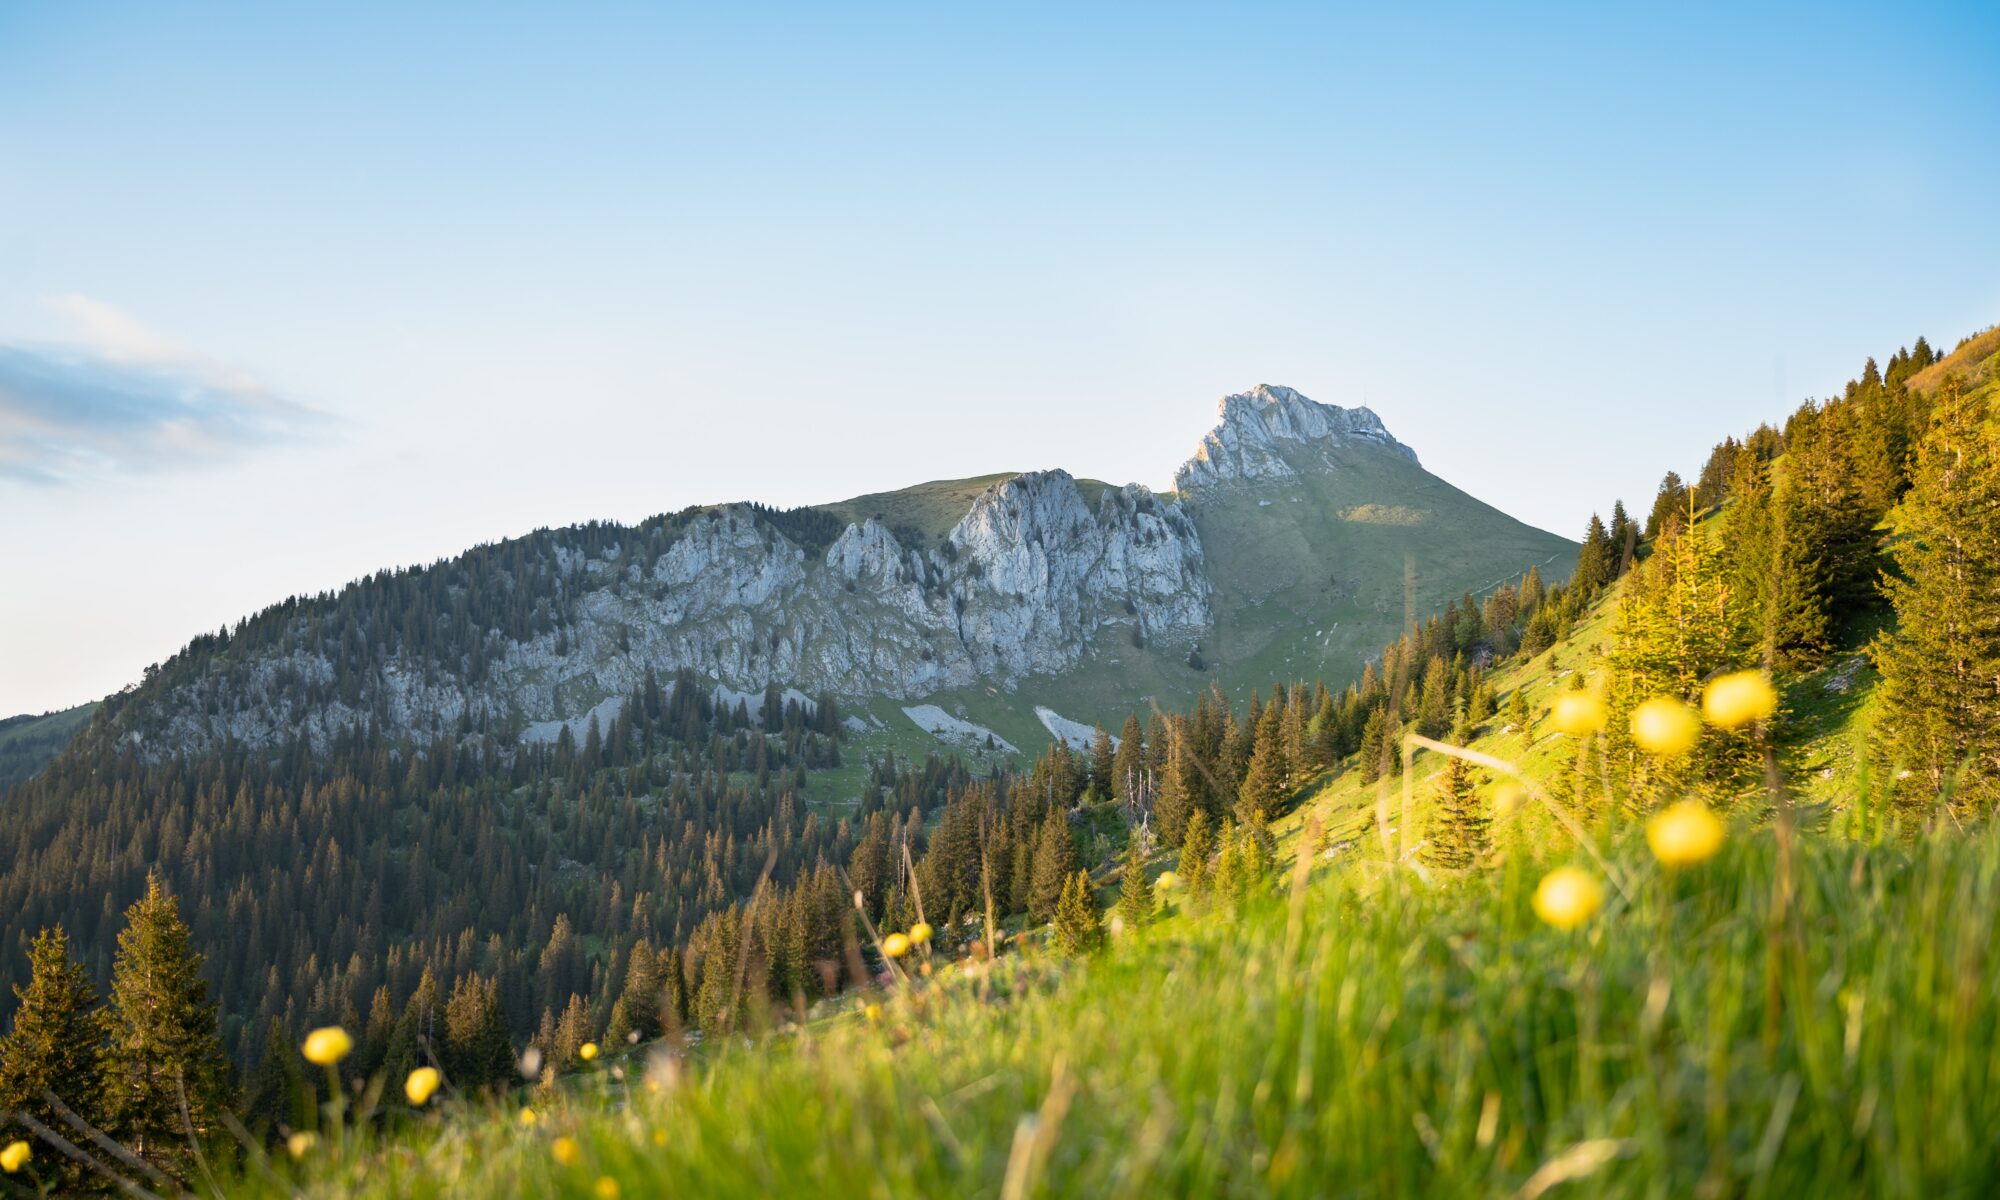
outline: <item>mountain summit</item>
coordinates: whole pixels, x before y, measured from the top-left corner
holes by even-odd
[[[1521,524],[1429,474],[1371,410],[1318,404],[1289,388],[1263,385],[1220,401],[1218,423],[1178,473],[1176,494],[1076,478],[1058,469],[934,483],[784,512],[748,502],[700,507],[626,526],[600,523],[538,532],[422,568],[377,574],[333,594],[288,600],[221,634],[206,635],[106,706],[92,733],[121,737],[152,758],[233,741],[251,746],[322,745],[363,727],[424,739],[451,729],[508,743],[608,719],[645,681],[688,670],[725,696],[830,693],[874,728],[911,727],[1019,746],[1121,717],[1137,697],[1173,703],[1217,682],[1229,690],[1277,678],[1320,676],[1341,685],[1409,621],[1536,567],[1552,580],[1568,574],[1575,545]]]
[[[1176,472],[1175,483],[1182,492],[1248,480],[1288,477],[1299,472],[1287,459],[1290,452],[1305,452],[1326,461],[1326,453],[1335,446],[1360,442],[1385,447],[1417,464],[1416,452],[1391,436],[1375,412],[1365,407],[1349,409],[1315,402],[1289,387],[1260,384],[1247,392],[1225,396],[1218,404],[1218,424],[1203,440],[1199,450]]]

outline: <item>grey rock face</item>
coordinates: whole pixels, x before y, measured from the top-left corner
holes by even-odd
[[[1068,472],[1030,471],[985,488],[943,540],[913,547],[875,519],[847,526],[815,554],[744,504],[706,509],[675,525],[672,540],[648,565],[622,559],[616,544],[592,556],[580,538],[559,544],[565,611],[557,628],[520,642],[489,634],[484,669],[475,682],[395,654],[375,669],[357,701],[330,696],[333,665],[316,652],[295,651],[256,662],[226,698],[196,685],[146,699],[130,734],[155,755],[232,738],[251,745],[275,745],[303,730],[318,742],[373,716],[415,737],[449,730],[464,719],[502,731],[574,719],[642,685],[649,670],[664,676],[686,667],[726,688],[758,694],[769,683],[842,697],[913,699],[974,684],[1012,689],[1025,677],[1070,670],[1100,638],[1139,639],[1171,651],[1208,636],[1214,623],[1208,563],[1190,510],[1204,488],[1295,473],[1304,454],[1355,441],[1380,444],[1414,459],[1369,410],[1321,406],[1286,388],[1261,387],[1221,401],[1220,421],[1176,478],[1186,498],[1159,496],[1138,485],[1104,489],[1092,504]],[[317,610],[303,606],[294,617],[294,647],[319,644],[306,634]]]
[[[1365,406],[1349,409],[1316,403],[1290,388],[1260,384],[1248,392],[1224,397],[1218,407],[1219,420],[1194,456],[1176,473],[1176,485],[1183,493],[1250,480],[1285,477],[1298,472],[1282,455],[1301,452],[1322,454],[1341,443],[1363,442],[1389,448],[1415,464],[1417,453],[1391,436],[1376,414]]]

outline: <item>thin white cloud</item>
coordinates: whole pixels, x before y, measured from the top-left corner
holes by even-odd
[[[110,305],[84,296],[67,294],[48,303],[77,327],[74,342],[0,342],[0,478],[40,485],[59,485],[117,474],[183,469],[227,460],[264,447],[323,436],[332,425],[328,415],[279,396],[251,376],[207,360]]]

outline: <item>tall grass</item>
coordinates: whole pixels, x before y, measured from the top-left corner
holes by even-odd
[[[1566,935],[1538,924],[1528,900],[1542,867],[1515,853],[1500,868],[1438,886],[1382,864],[1352,866],[1240,907],[1174,917],[1083,965],[1028,958],[957,970],[885,998],[879,1022],[852,1012],[759,1042],[716,1048],[698,1066],[633,1060],[577,1078],[525,1128],[513,1111],[464,1104],[380,1139],[351,1139],[337,1159],[327,1147],[241,1178],[242,1191],[396,1196],[591,1195],[1093,1196],[1386,1194],[1751,1196],[1992,1194],[2000,1175],[1999,833],[1989,827],[1875,844],[1817,834],[1798,840],[1792,904],[1773,921],[1775,852],[1769,830],[1734,829],[1721,856],[1675,876],[1660,871],[1635,835],[1610,848],[1634,889]]]

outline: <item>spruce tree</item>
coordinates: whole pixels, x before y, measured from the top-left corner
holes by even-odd
[[[1054,915],[1067,881],[1077,868],[1074,840],[1066,815],[1062,809],[1052,807],[1045,818],[1038,837],[1034,858],[1029,910],[1030,920],[1038,924],[1047,921]]]
[[[1081,955],[1094,951],[1102,944],[1103,932],[1101,917],[1095,901],[1088,873],[1080,869],[1066,879],[1055,911],[1053,936],[1056,946],[1066,954]]]
[[[243,1114],[246,1125],[270,1141],[282,1138],[288,1130],[299,1127],[304,1106],[302,1100],[306,1093],[299,1050],[278,1017],[274,1016],[268,1021],[263,1053],[251,1078]]]
[[[1593,513],[1580,550],[1577,565],[1571,576],[1571,586],[1586,598],[1612,580],[1615,567],[1612,540],[1601,519]]]
[[[1115,910],[1127,930],[1137,930],[1149,922],[1153,914],[1155,902],[1153,886],[1147,876],[1139,839],[1135,832],[1128,844],[1122,867],[1119,896]]]
[[[1441,778],[1440,791],[1424,856],[1432,864],[1450,870],[1462,870],[1473,866],[1489,848],[1491,819],[1477,793],[1472,769],[1464,760],[1451,755],[1447,759]]]
[[[1141,798],[1133,796],[1135,791],[1143,793],[1145,789],[1146,763],[1146,748],[1137,715],[1128,715],[1121,732],[1119,743],[1113,758],[1111,784],[1111,793],[1115,798],[1132,804]]]
[[[190,1162],[187,1140],[205,1141],[217,1134],[229,1097],[228,1068],[218,1036],[216,1011],[201,973],[202,959],[191,947],[190,932],[157,874],[150,874],[146,894],[127,909],[127,927],[119,936],[111,988],[110,1035],[105,1058],[106,1113],[109,1130],[130,1148],[168,1172],[186,1178]]]
[[[1911,485],[1902,502],[1904,537],[1890,547],[1899,574],[1885,583],[1898,623],[1875,642],[1872,654],[1883,675],[1883,728],[1891,754],[1922,787],[1933,793],[1955,783],[1954,798],[1987,807],[2000,799],[2000,585],[2000,452],[1985,403],[1952,380],[1939,389],[1928,428],[1918,444]]]
[[[1205,806],[1201,803],[1199,775],[1188,739],[1178,725],[1170,725],[1167,732],[1168,750],[1161,782],[1154,800],[1154,827],[1165,846],[1178,846],[1185,836],[1191,816]]]
[[[1259,733],[1238,794],[1235,812],[1238,821],[1244,824],[1263,824],[1276,812],[1286,797],[1283,744],[1279,722],[1268,715],[1259,725]]]
[[[1114,750],[1109,733],[1100,726],[1093,730],[1090,751],[1090,787],[1100,801],[1112,798],[1114,791]]]
[[[1181,880],[1190,895],[1198,899],[1206,894],[1211,878],[1210,857],[1214,849],[1214,837],[1206,812],[1197,809],[1188,822],[1178,861]]]
[[[427,965],[396,1023],[385,1059],[385,1068],[390,1079],[401,1079],[418,1066],[445,1067],[447,1055],[443,1033],[443,1008],[438,985],[431,970]]]
[[[105,1017],[84,968],[70,958],[67,934],[60,926],[40,932],[30,950],[31,978],[25,986],[15,985],[16,1004],[11,1031],[0,1042],[0,1111],[19,1111],[60,1129],[63,1125],[43,1093],[52,1092],[71,1110],[96,1125],[104,1122],[104,1096],[98,1072],[106,1032]]]

